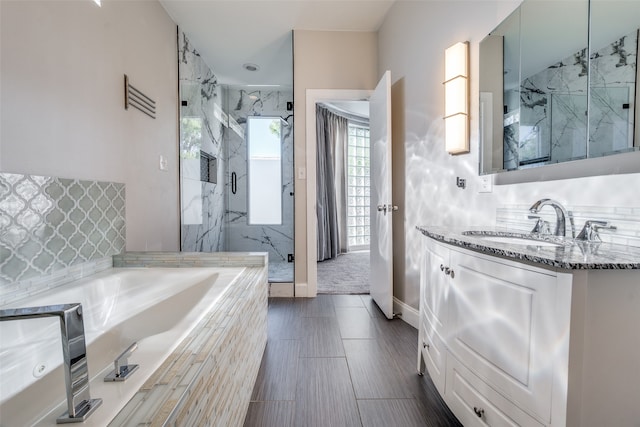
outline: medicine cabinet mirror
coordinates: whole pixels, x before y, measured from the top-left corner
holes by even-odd
[[[640,1],[616,0],[526,0],[480,43],[480,174],[512,171],[614,155],[633,156],[636,170],[640,172],[640,139],[637,125],[638,73],[637,63],[640,20]],[[582,170],[598,165],[591,161],[583,164]]]

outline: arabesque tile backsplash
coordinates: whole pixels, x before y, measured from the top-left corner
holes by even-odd
[[[0,298],[12,290],[17,283],[52,274],[57,271],[89,261],[97,261],[125,251],[125,185],[118,183],[5,173],[0,174]]]

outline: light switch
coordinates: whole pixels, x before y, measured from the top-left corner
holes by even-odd
[[[297,179],[306,179],[306,168],[304,167],[299,167],[297,171]]]
[[[160,155],[159,158],[159,169],[163,171],[168,171],[168,160],[162,155]]]

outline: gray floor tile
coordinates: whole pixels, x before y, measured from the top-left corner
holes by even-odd
[[[316,427],[361,427],[361,422],[352,386],[349,378],[349,372],[344,358],[302,358],[299,367],[295,422],[295,426]]]
[[[378,334],[378,329],[375,321],[374,323],[366,308],[363,306],[361,307],[336,307],[336,314],[340,330],[341,336],[344,339],[361,339],[376,338]]]
[[[358,404],[363,425],[363,427],[387,427],[391,426],[414,427],[425,427],[427,423],[415,399],[377,399],[375,400],[358,400]]]
[[[403,384],[400,372],[385,344],[377,340],[344,340],[344,346],[355,392],[358,399],[374,399],[407,398],[413,397],[410,390]]]
[[[361,298],[371,317],[386,318],[382,312],[373,300],[370,295],[360,295]]]
[[[299,322],[302,326],[304,333],[301,339],[302,346],[301,351],[301,357],[343,357],[345,356],[343,343],[341,337],[337,319],[334,317],[318,317],[316,318],[300,318]]]
[[[245,423],[245,427],[262,426],[330,427],[378,425],[406,427],[422,417],[427,427],[444,427],[461,426],[439,395],[428,375],[418,377],[416,370],[418,332],[400,319],[387,320],[369,296],[325,295],[315,299],[274,298],[269,300],[268,344]],[[375,335],[375,339],[355,339],[346,337],[367,337]],[[292,387],[295,386],[295,401],[282,399],[292,399]],[[356,404],[355,395],[361,400]]]
[[[268,402],[251,402],[244,423],[244,427],[294,427],[294,421],[295,402],[285,401],[272,401]]]
[[[296,339],[300,337],[301,333],[299,321],[300,313],[302,309],[302,305],[301,301],[290,298],[273,298],[269,300],[268,327],[268,339]]]
[[[301,316],[306,317],[335,317],[335,313],[333,299],[332,295],[318,295],[314,298],[302,298],[302,307]]]
[[[341,307],[363,307],[364,309],[364,304],[360,295],[332,295],[333,302],[336,308]]]
[[[253,401],[295,400],[297,383],[296,379],[300,354],[300,341],[296,340],[270,340],[267,344],[252,396]]]

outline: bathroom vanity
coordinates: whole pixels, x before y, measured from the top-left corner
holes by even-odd
[[[436,227],[417,227],[424,235],[421,276],[418,370],[422,373],[425,367],[445,402],[465,426],[640,426],[640,376],[638,369],[640,354],[640,248],[558,239],[551,236],[537,240],[520,239],[500,230],[453,230]]]

